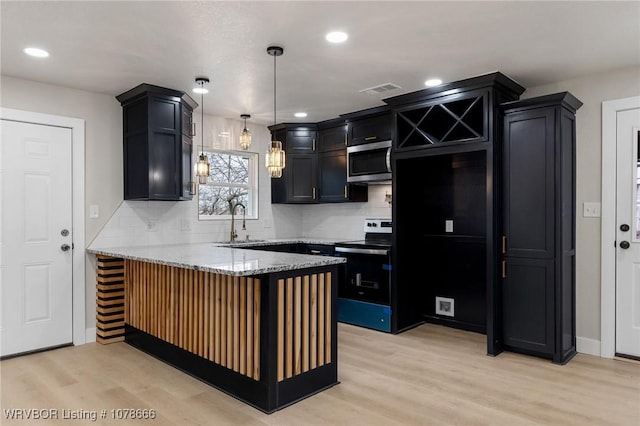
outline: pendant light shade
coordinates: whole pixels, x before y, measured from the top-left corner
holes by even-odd
[[[209,83],[209,79],[205,77],[196,77],[196,83],[200,86],[198,91],[201,96],[201,101],[200,105],[201,113],[201,153],[195,167],[196,175],[200,184],[205,184],[210,174],[210,165],[206,155],[204,152],[204,113],[203,96],[207,91],[203,85]]]
[[[282,178],[282,171],[285,167],[285,153],[282,147],[282,142],[275,140],[270,142],[269,150],[266,155],[266,160],[265,162],[269,172],[271,178]]]
[[[282,171],[285,166],[285,153],[282,147],[282,141],[272,140],[270,143],[268,150],[265,156],[265,163],[271,178],[282,178]],[[269,55],[274,57],[274,126],[276,123],[276,57],[283,55],[283,48],[278,46],[271,46],[267,48],[267,52]]]
[[[243,150],[247,150],[250,147],[251,143],[251,134],[247,128],[246,124],[246,120],[251,117],[249,114],[242,114],[241,116],[244,120],[244,128],[241,133],[239,139],[240,146]]]

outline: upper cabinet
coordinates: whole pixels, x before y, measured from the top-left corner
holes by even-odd
[[[496,106],[501,103],[517,99],[525,91],[523,87],[503,74],[497,72],[418,91],[383,100],[391,106],[395,113],[396,134],[394,140],[395,151],[399,152],[427,148],[434,148],[452,145],[494,141],[494,130],[499,123],[499,118],[495,113]]]
[[[123,149],[124,171],[124,200],[190,200],[193,194],[192,163],[192,112],[199,105],[184,92],[146,84],[142,84],[115,97],[123,106]]]
[[[286,155],[286,164],[282,178],[271,180],[272,194],[272,203],[298,203],[307,204],[337,202],[367,201],[367,187],[354,188],[346,183],[346,137],[344,121],[338,122],[308,123],[285,123],[270,127],[273,137],[282,142]]]
[[[367,186],[347,184],[347,155],[346,151],[347,135],[347,127],[341,119],[324,121],[318,124],[318,160],[318,202],[327,203],[356,201],[361,202],[368,201],[368,190]]]
[[[340,115],[347,121],[347,145],[350,146],[380,141],[391,140],[393,135],[393,120],[391,110],[387,107],[377,107],[348,114]]]

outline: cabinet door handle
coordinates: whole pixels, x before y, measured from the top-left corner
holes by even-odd
[[[344,136],[344,145],[346,146],[348,145],[347,140],[347,133],[345,133]]]
[[[367,141],[374,140],[378,138],[375,136],[368,136],[370,137],[365,137],[364,140]]]
[[[502,236],[502,254],[505,254],[506,252],[506,236]]]
[[[316,143],[315,137],[312,141],[312,151],[314,151],[315,153],[316,147],[315,145]]]
[[[347,199],[348,197],[348,188],[346,184],[344,187],[344,198]]]
[[[196,124],[197,123],[193,122],[191,124],[192,129],[191,136],[194,137],[196,136]]]
[[[316,198],[316,187],[313,187],[312,190],[312,196],[315,201]]]
[[[503,279],[506,278],[506,262],[504,259],[502,262],[502,277]]]

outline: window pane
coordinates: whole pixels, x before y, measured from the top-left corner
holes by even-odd
[[[245,213],[247,217],[257,218],[257,165],[258,155],[254,153],[213,151],[205,152],[211,165],[211,174],[206,184],[199,184],[199,201],[198,210],[200,219],[226,219],[231,214],[229,205],[243,204],[246,208],[246,212],[241,208],[235,209],[235,214],[241,214]]]
[[[224,183],[249,184],[249,157],[247,156],[222,153],[207,153],[211,166],[211,174],[208,181],[212,183]]]

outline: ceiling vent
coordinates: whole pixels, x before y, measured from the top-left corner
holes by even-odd
[[[385,83],[376,86],[360,90],[360,93],[364,93],[368,94],[373,95],[393,90],[400,89],[401,87],[395,84],[391,83]]]

